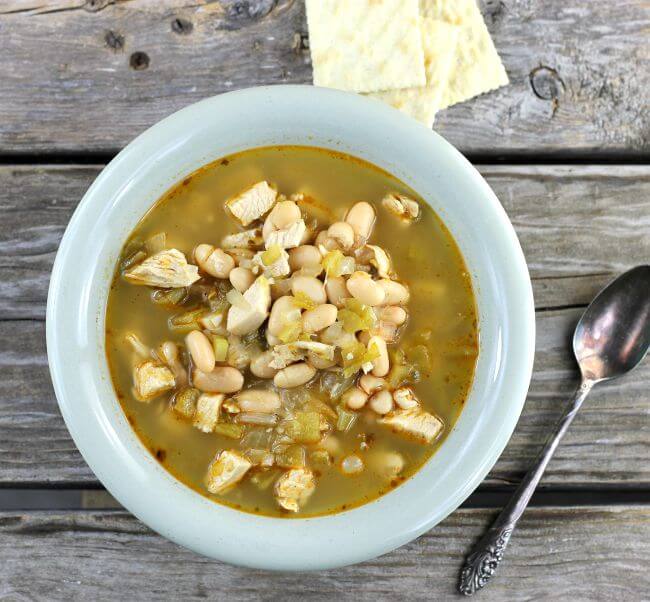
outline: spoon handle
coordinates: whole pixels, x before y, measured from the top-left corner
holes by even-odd
[[[584,379],[575,392],[564,413],[540,453],[506,506],[499,515],[492,526],[477,544],[466,560],[462,570],[458,590],[465,595],[471,595],[484,586],[494,574],[503,555],[516,524],[526,508],[556,448],[593,385],[593,381]]]

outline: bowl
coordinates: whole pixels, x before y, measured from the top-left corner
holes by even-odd
[[[358,562],[383,554],[417,537],[447,516],[474,490],[495,463],[512,434],[523,405],[531,375],[534,350],[534,307],[529,273],[517,237],[499,201],[478,172],[443,138],[411,119],[373,99],[312,86],[274,86],[232,92],[191,105],[156,124],[129,144],[102,172],[83,197],[64,234],[53,269],[47,305],[47,349],[52,380],[62,415],[81,454],[101,482],[123,506],[161,535],[199,553],[234,564],[268,569],[301,570],[330,568]],[[462,414],[442,446],[418,473],[390,493],[361,507],[322,517],[291,520],[252,515],[210,501],[173,478],[142,445],[125,418],[112,387],[104,351],[104,325],[108,288],[122,245],[139,220],[166,190],[197,168],[225,155],[255,147],[284,144],[317,146],[349,153],[387,170],[417,191],[446,223],[464,255],[473,281],[479,313],[480,349],[474,382]]]

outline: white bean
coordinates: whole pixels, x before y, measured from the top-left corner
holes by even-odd
[[[402,307],[398,306],[386,306],[379,309],[377,313],[377,318],[381,321],[389,322],[398,326],[402,325],[406,321],[407,317],[407,313]]]
[[[281,407],[281,401],[279,395],[273,391],[260,389],[249,389],[239,393],[236,397],[239,408],[244,412],[267,413],[273,413]]]
[[[379,377],[383,377],[388,374],[390,367],[390,363],[386,343],[381,337],[376,336],[372,336],[369,341],[368,346],[369,349],[376,348],[379,353],[379,357],[378,357],[372,361],[373,366],[372,375]]]
[[[355,454],[351,454],[343,459],[341,463],[341,469],[344,474],[349,475],[357,474],[363,471],[364,467],[363,461],[360,457]]]
[[[211,343],[204,333],[198,330],[194,330],[186,335],[185,340],[186,345],[195,366],[203,372],[208,373],[214,369],[215,365],[215,357],[214,350]]]
[[[286,228],[301,219],[301,214],[300,209],[296,203],[292,201],[279,201],[274,207],[268,215],[276,229],[280,230]]]
[[[370,397],[368,404],[371,409],[380,415],[384,415],[390,412],[393,408],[393,398],[391,394],[388,390],[382,389]]]
[[[336,240],[328,236],[327,231],[323,230],[317,234],[314,244],[319,248],[324,247],[327,251],[331,251],[339,249],[339,245]]]
[[[250,287],[256,278],[252,271],[246,268],[240,267],[236,267],[229,273],[229,279],[234,288],[240,292],[243,293]]]
[[[331,304],[323,304],[304,312],[302,318],[304,332],[311,333],[318,332],[328,327],[336,322],[338,310],[336,306]]]
[[[293,315],[297,309],[293,301],[293,297],[289,296],[282,296],[274,302],[270,312],[268,323],[268,332],[276,337],[279,336],[288,321],[287,318]],[[299,318],[300,313],[298,310],[297,317]]]
[[[261,353],[252,359],[250,366],[251,373],[259,378],[269,379],[274,377],[278,370],[269,366],[269,365],[273,358],[272,351],[268,350]]]
[[[375,212],[372,206],[366,202],[358,202],[348,211],[345,220],[353,229],[358,240],[357,243],[364,243],[370,238],[375,220]]]
[[[327,299],[323,283],[315,277],[307,276],[295,276],[290,280],[292,281],[291,286],[292,293],[295,295],[300,292],[304,293],[314,301],[318,305],[325,304]]]
[[[243,386],[244,378],[240,371],[232,367],[225,367],[217,366],[210,373],[205,373],[197,369],[194,370],[192,376],[193,386],[205,392],[212,393],[233,393],[240,390]]]
[[[188,379],[187,371],[179,359],[179,353],[178,346],[174,343],[170,341],[165,341],[160,347],[160,352],[163,358],[174,374],[177,387],[183,387],[187,385]]]
[[[329,277],[325,285],[328,301],[339,308],[344,307],[345,299],[350,298],[344,277]]]
[[[327,233],[328,237],[335,240],[342,249],[349,249],[354,245],[355,237],[355,231],[349,223],[345,222],[336,222],[328,228]]]
[[[310,365],[304,362],[299,363],[293,364],[279,371],[274,378],[274,385],[280,388],[293,388],[307,383],[316,375],[316,369]]]
[[[208,244],[199,244],[194,251],[194,257],[199,267],[205,272],[217,278],[223,279],[228,278],[230,272],[235,266],[235,262],[233,258],[223,251]]]
[[[396,389],[393,393],[393,398],[395,402],[400,408],[405,409],[411,409],[417,407],[419,403],[414,393],[411,388],[407,387],[403,387]]]
[[[267,329],[265,337],[266,337],[267,343],[270,347],[273,347],[277,345],[282,344],[282,341],[276,336],[270,333],[271,332]]]
[[[342,394],[342,399],[347,406],[351,409],[356,410],[361,409],[366,403],[368,399],[368,394],[358,387],[352,387]]]
[[[385,294],[383,301],[379,304],[384,305],[401,305],[407,303],[410,295],[408,290],[405,286],[398,282],[386,279],[382,279],[377,282],[383,290]]]
[[[292,271],[295,271],[307,266],[319,266],[322,259],[322,255],[316,246],[312,245],[302,245],[289,250],[289,264]]]
[[[359,387],[366,393],[370,395],[383,388],[386,386],[386,381],[382,378],[374,376],[371,374],[366,374],[361,376],[359,380]]]
[[[340,323],[335,323],[322,331],[319,336],[321,342],[332,345],[335,345],[343,348],[357,342],[357,340],[354,334],[345,331]]]
[[[387,479],[391,479],[399,475],[404,468],[405,464],[404,458],[400,453],[392,451],[372,450],[367,457],[368,466],[376,473]]]
[[[368,273],[357,271],[351,275],[346,284],[347,288],[351,295],[366,305],[374,306],[381,305],[385,300],[385,295],[384,288],[377,282],[372,279]]]

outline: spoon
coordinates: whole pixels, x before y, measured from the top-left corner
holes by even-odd
[[[594,385],[622,376],[638,365],[646,354],[650,345],[650,265],[642,265],[627,271],[612,282],[595,297],[582,316],[575,330],[573,340],[573,350],[582,374],[581,383],[568,404],[565,411],[535,462],[488,532],[481,539],[467,558],[460,575],[459,590],[462,594],[471,595],[486,585],[497,569],[513,531],[529,502],[554,452],[586,397]]]

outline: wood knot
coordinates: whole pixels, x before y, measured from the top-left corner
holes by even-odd
[[[267,16],[276,6],[279,0],[221,0],[221,4],[225,10],[226,21],[218,28],[228,30],[237,30],[242,28]]]
[[[119,51],[123,49],[125,40],[123,36],[117,32],[110,30],[106,32],[104,38],[105,42],[108,47],[116,51]]]
[[[484,3],[484,15],[486,20],[492,24],[496,24],[500,22],[504,17],[507,9],[505,3],[501,0],[486,0]]]
[[[542,100],[553,101],[557,101],[564,93],[566,88],[564,83],[557,70],[547,66],[541,65],[530,72],[529,77],[532,89],[535,95]]]
[[[174,18],[171,23],[171,28],[174,33],[181,35],[185,35],[190,34],[193,30],[193,23],[186,19],[180,17]]]
[[[115,0],[87,0],[83,6],[84,10],[91,12],[97,12],[105,8],[109,5],[115,3]]]
[[[144,70],[149,67],[150,59],[146,52],[138,51],[131,54],[129,62],[131,68],[135,70]]]

